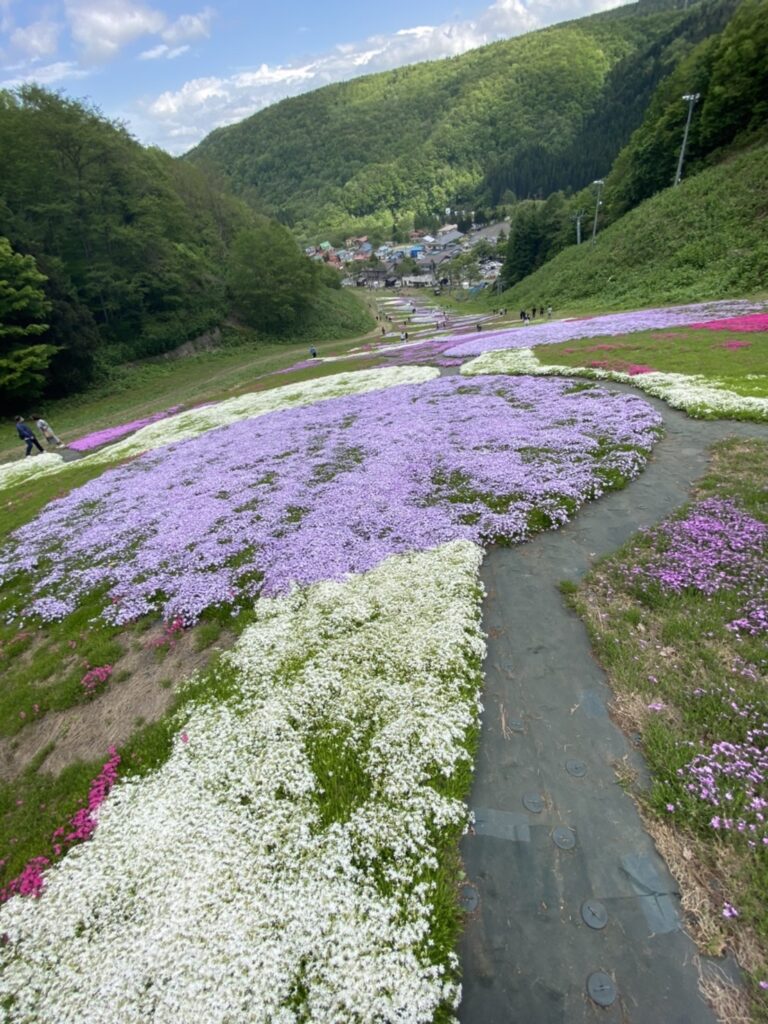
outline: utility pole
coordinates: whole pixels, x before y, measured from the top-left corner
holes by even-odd
[[[674,182],[674,186],[678,186],[682,178],[682,172],[685,154],[694,105],[695,105],[701,96],[697,93],[683,95],[682,99],[688,102],[688,111],[680,153]]]
[[[592,239],[591,240],[593,245],[595,244],[599,209],[602,204],[601,199],[601,192],[604,185],[604,179],[596,179],[593,183],[597,188],[595,210],[592,235]]]
[[[586,214],[585,210],[580,210],[570,218],[575,221],[576,229],[576,244],[580,245],[582,240],[581,233],[581,223],[583,218]]]

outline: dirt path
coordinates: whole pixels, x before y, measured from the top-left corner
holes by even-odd
[[[571,1024],[596,1021],[617,1024],[713,1024],[715,1017],[698,992],[699,970],[712,970],[711,964],[700,963],[693,943],[682,928],[676,885],[643,826],[631,797],[620,787],[616,767],[623,764],[643,776],[643,761],[606,712],[610,692],[603,672],[593,657],[585,628],[558,593],[560,580],[579,581],[598,557],[612,552],[640,528],[656,523],[688,500],[691,483],[706,472],[709,446],[726,436],[768,436],[768,427],[751,424],[694,421],[649,398],[663,415],[667,432],[644,473],[624,490],[585,507],[570,526],[516,547],[491,549],[482,570],[485,584],[484,625],[489,635],[483,725],[470,804],[476,816],[475,834],[467,835],[461,845],[468,881],[462,893],[468,916],[461,946],[464,977],[460,1020],[466,1024]]]

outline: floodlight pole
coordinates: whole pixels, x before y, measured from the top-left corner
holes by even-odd
[[[688,111],[680,153],[674,182],[674,186],[678,186],[681,181],[685,153],[692,117],[693,109],[701,94],[697,93],[683,95],[682,99],[688,102]]]
[[[593,246],[595,243],[599,210],[601,203],[601,192],[604,185],[604,180],[598,179],[593,182],[597,189],[594,220],[593,224],[592,239],[591,239]]]
[[[580,245],[582,240],[581,233],[581,224],[582,220],[585,215],[585,211],[581,210],[572,216],[572,218],[576,225],[576,244]]]

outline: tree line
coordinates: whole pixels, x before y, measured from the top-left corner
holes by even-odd
[[[4,405],[42,395],[56,397],[74,393],[103,378],[116,363],[162,354],[234,316],[260,331],[278,337],[300,325],[321,291],[339,281],[306,259],[288,230],[228,193],[211,175],[158,149],[139,146],[122,124],[109,120],[94,108],[33,85],[0,92],[0,395]]]

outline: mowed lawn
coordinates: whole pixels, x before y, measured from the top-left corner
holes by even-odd
[[[768,397],[768,331],[715,330],[704,328],[676,328],[669,330],[654,330],[624,335],[581,339],[558,344],[536,346],[533,352],[543,365],[561,365],[614,371],[635,375],[652,371],[704,376],[709,382],[744,396]]]

